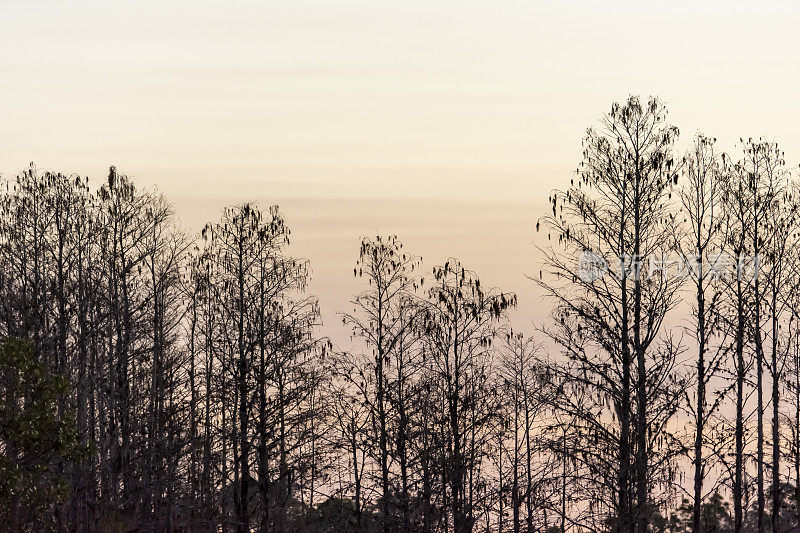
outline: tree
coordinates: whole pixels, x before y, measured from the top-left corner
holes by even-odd
[[[480,509],[479,500],[483,484],[480,478],[480,465],[484,455],[491,421],[499,405],[499,398],[487,388],[491,372],[490,347],[497,334],[497,324],[508,308],[516,304],[516,296],[483,288],[478,277],[455,260],[448,260],[445,264],[433,269],[433,283],[428,292],[428,301],[423,319],[425,336],[437,393],[442,400],[441,429],[446,444],[443,471],[449,490],[449,508],[453,530],[457,533],[472,531]]]
[[[395,499],[390,490],[390,442],[397,442],[400,453],[402,483],[403,487],[400,504],[403,514],[404,527],[408,527],[408,468],[406,450],[408,438],[408,421],[405,404],[409,378],[408,358],[417,307],[413,301],[418,281],[413,273],[420,261],[402,250],[402,245],[394,235],[387,238],[379,236],[374,239],[363,239],[354,274],[366,278],[370,288],[353,299],[354,312],[343,315],[343,322],[352,328],[353,336],[361,339],[372,352],[372,356],[349,363],[352,372],[346,371],[340,375],[358,378],[353,383],[361,392],[364,402],[370,407],[378,450],[378,454],[383,530],[388,532],[393,526],[392,509]],[[399,396],[397,404],[391,400],[393,393]],[[391,375],[395,364],[398,374]]]
[[[349,387],[334,383],[334,388],[329,395],[331,405],[333,421],[332,426],[332,446],[341,453],[338,485],[345,502],[352,502],[352,506],[346,510],[352,512],[357,532],[362,530],[365,506],[363,485],[366,460],[369,451],[368,433],[367,429],[370,423],[369,410],[363,401],[349,390]]]
[[[709,471],[710,461],[704,454],[706,444],[704,432],[707,425],[722,404],[724,390],[720,390],[709,402],[708,388],[723,366],[727,351],[726,343],[714,342],[721,332],[719,316],[721,300],[723,293],[719,273],[714,270],[714,261],[718,258],[724,244],[723,230],[722,193],[724,165],[714,148],[715,140],[699,135],[691,149],[684,159],[684,186],[680,192],[681,212],[684,232],[677,241],[681,254],[681,260],[686,260],[688,278],[694,293],[693,312],[695,322],[693,335],[697,345],[697,352],[695,376],[696,390],[694,398],[688,402],[695,426],[693,458],[694,472],[692,528],[693,533],[700,532],[704,479]]]
[[[790,186],[783,155],[776,145],[766,148],[765,169],[766,179],[774,189],[773,198],[765,219],[766,245],[763,260],[759,262],[759,267],[763,264],[767,287],[766,308],[769,314],[770,361],[769,368],[772,383],[771,396],[772,411],[771,512],[771,531],[779,531],[782,506],[782,482],[780,478],[781,450],[781,378],[784,374],[788,357],[789,338],[781,332],[782,328],[791,329],[790,296],[787,287],[791,287],[792,279],[798,271],[791,261],[793,247],[797,245],[798,207],[796,198],[797,188]]]
[[[254,493],[258,491],[261,529],[286,527],[285,507],[293,504],[293,490],[301,464],[293,462],[310,426],[307,422],[316,415],[308,406],[318,378],[313,362],[316,342],[312,334],[319,315],[316,299],[303,295],[309,274],[307,261],[288,256],[284,251],[289,242],[289,232],[276,206],[272,207],[267,216],[249,204],[226,209],[220,222],[207,225],[204,231],[206,245],[197,274],[199,286],[208,283],[209,308],[205,320],[211,330],[205,333],[212,349],[207,362],[207,388],[216,380],[215,410],[220,416],[210,423],[218,423],[221,443],[222,485],[219,497],[224,522],[228,479],[227,464],[230,459],[234,467],[232,484],[235,521],[238,531],[248,531],[255,508],[250,505]],[[227,457],[230,442],[232,457]]]
[[[561,247],[543,250],[548,278],[535,280],[555,302],[555,327],[545,331],[564,352],[568,362],[553,369],[563,382],[563,393],[558,399],[566,414],[580,424],[576,427],[596,448],[614,450],[615,460],[605,464],[615,474],[613,515],[617,516],[619,531],[646,531],[652,510],[652,489],[656,483],[669,482],[671,469],[667,466],[677,444],[666,431],[666,424],[677,410],[683,382],[675,370],[676,346],[667,338],[659,338],[664,318],[677,302],[679,279],[663,267],[662,261],[674,250],[669,202],[670,190],[677,180],[676,168],[671,149],[679,131],[666,123],[666,109],[656,98],[644,103],[634,96],[623,104],[614,104],[599,130],[589,129],[583,143],[584,153],[576,182],[565,192],[551,194],[552,214],[542,220],[550,238],[555,234]],[[579,403],[564,399],[567,394],[584,399]],[[609,415],[619,423],[615,429],[608,425]],[[643,261],[649,261],[650,270],[645,277]],[[605,270],[610,264],[616,271],[607,276]],[[600,485],[596,497],[603,499]],[[661,451],[653,446],[661,442]],[[601,478],[609,472],[598,472]]]
[[[728,315],[735,318],[735,323],[731,320],[730,328],[735,340],[736,405],[735,452],[736,462],[733,492],[735,529],[740,532],[744,525],[743,488],[745,445],[744,386],[749,365],[745,358],[745,349],[751,341],[756,373],[755,387],[756,395],[756,472],[757,523],[759,532],[765,531],[764,450],[764,412],[763,383],[765,355],[764,344],[764,322],[767,311],[769,279],[765,279],[762,264],[769,254],[768,241],[768,224],[770,212],[783,184],[780,170],[783,164],[779,149],[771,143],[749,139],[744,145],[742,158],[732,166],[724,190],[723,201],[728,214],[727,245],[737,263],[736,274],[729,286],[731,304],[737,310]]]
[[[42,363],[36,361],[31,343],[6,337],[0,344],[0,520],[11,531],[31,531],[56,530],[55,506],[65,501],[68,495],[68,478],[61,473],[60,465],[79,456],[81,449],[78,445],[74,412],[58,408],[68,394],[69,384],[67,378],[49,373]]]
[[[261,212],[246,204],[238,207],[226,209],[221,222],[206,227],[205,233],[209,241],[209,259],[213,264],[220,317],[221,359],[226,385],[230,382],[231,390],[226,392],[235,400],[230,404],[223,400],[221,407],[230,417],[230,427],[222,429],[230,436],[233,446],[235,485],[234,499],[237,530],[241,532],[249,530],[250,518],[251,442],[250,425],[253,405],[258,388],[254,378],[257,345],[253,336],[259,325],[251,311],[258,308],[258,297],[261,291],[259,272],[262,257],[286,242],[287,234],[283,221],[274,208],[265,222]]]
[[[709,497],[706,502],[702,503],[698,514],[689,500],[684,499],[681,505],[675,512],[671,513],[669,519],[662,518],[655,523],[655,531],[667,533],[688,533],[696,528],[703,533],[720,533],[730,531],[733,526],[730,514],[730,503],[724,499],[720,493],[715,491]],[[695,515],[699,515],[699,521],[695,521]]]
[[[555,476],[552,471],[555,465],[546,452],[546,437],[544,427],[547,406],[551,404],[547,368],[540,358],[543,347],[531,338],[526,338],[520,333],[508,332],[499,354],[496,372],[497,388],[502,391],[503,401],[498,417],[499,421],[498,428],[501,452],[505,451],[505,460],[497,461],[501,475],[505,463],[505,476],[499,475],[497,482],[502,506],[504,489],[510,492],[511,523],[514,533],[534,530],[535,515],[539,510],[542,494]],[[561,504],[559,508],[564,529],[566,520],[566,482],[567,476],[565,459],[562,463],[561,482]],[[502,507],[497,511],[501,521],[503,517]],[[566,459],[567,453],[560,455]]]
[[[175,226],[174,211],[162,197],[152,196],[142,215],[142,223],[145,230],[136,245],[141,256],[143,280],[141,291],[147,309],[143,314],[143,347],[149,354],[149,375],[142,380],[148,394],[144,404],[145,461],[138,473],[142,480],[139,499],[143,518],[139,520],[152,529],[173,529],[176,525],[176,509],[175,500],[180,478],[180,462],[185,450],[184,430],[188,422],[184,418],[186,410],[185,384],[187,363],[181,337],[184,308],[182,272],[189,247],[189,241]]]
[[[744,188],[751,212],[751,222],[745,232],[750,242],[750,252],[758,264],[765,251],[766,224],[769,211],[778,189],[774,173],[775,167],[781,163],[771,143],[749,141],[745,146],[743,159],[735,166],[737,179],[746,184]],[[753,279],[753,320],[752,329],[755,345],[757,408],[757,520],[759,533],[765,532],[764,448],[764,432],[763,367],[765,360],[763,342],[762,319],[766,296],[759,270],[757,267]]]

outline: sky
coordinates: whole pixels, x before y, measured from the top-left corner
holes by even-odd
[[[292,253],[312,261],[311,291],[319,295],[327,335],[345,339],[337,314],[364,285],[351,274],[362,236],[397,234],[407,250],[423,258],[427,270],[453,256],[478,273],[483,284],[519,294],[519,308],[512,317],[516,329],[528,330],[545,319],[547,306],[526,276],[538,274],[535,226],[551,189],[566,187],[580,160],[582,136],[612,105],[631,94],[658,95],[670,108],[670,120],[680,128],[682,147],[699,131],[718,138],[722,147],[735,153],[738,138],[763,136],[781,142],[791,166],[800,161],[800,31],[800,7],[793,2],[694,2],[379,1],[205,2],[201,1],[73,2],[0,0],[0,174],[9,179],[33,161],[41,168],[85,175],[100,184],[112,163],[143,187],[157,187],[173,204],[187,232],[199,232],[205,222],[216,220],[224,206],[246,201],[279,206],[292,230]]]

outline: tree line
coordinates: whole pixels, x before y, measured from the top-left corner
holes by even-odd
[[[588,531],[791,531],[800,526],[800,287],[797,265],[797,185],[777,144],[759,139],[742,140],[736,157],[720,152],[715,139],[697,134],[684,154],[661,101],[631,97],[613,108],[583,139],[583,157],[567,189],[551,192],[549,210],[535,228],[549,239],[541,248],[542,270],[531,278],[552,305],[552,319],[524,334],[509,327],[508,312],[518,305],[516,295],[489,287],[456,258],[429,269],[393,235],[362,239],[353,272],[363,287],[339,318],[352,336],[352,347],[336,347],[322,334],[319,304],[307,289],[311,265],[291,253],[290,232],[278,207],[232,206],[195,236],[183,230],[169,202],[154,190],[141,189],[113,167],[99,189],[84,178],[30,167],[7,181],[0,202],[0,455],[0,519],[10,531],[347,531],[351,532]]]

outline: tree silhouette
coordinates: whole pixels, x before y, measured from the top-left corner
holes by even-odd
[[[551,193],[549,213],[536,224],[551,240],[540,248],[544,267],[534,281],[551,307],[551,319],[524,332],[508,315],[518,299],[486,285],[455,258],[422,274],[421,260],[406,251],[395,236],[361,239],[354,275],[362,285],[341,317],[351,344],[338,347],[322,336],[319,301],[308,292],[311,264],[291,254],[290,232],[277,206],[263,211],[249,203],[230,207],[198,234],[184,230],[168,200],[112,167],[103,183],[31,166],[6,181],[0,197],[0,514],[5,529],[73,531],[346,531],[427,532],[792,531],[800,527],[800,289],[796,182],[776,142],[744,139],[737,159],[720,152],[714,138],[697,135],[682,158],[677,155],[677,132],[660,100],[631,97],[613,107],[584,137],[582,161],[568,188]]]

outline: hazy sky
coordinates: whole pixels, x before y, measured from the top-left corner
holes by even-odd
[[[247,200],[280,205],[294,233],[294,252],[314,262],[313,291],[319,294],[329,325],[359,285],[351,276],[361,235],[397,233],[409,250],[423,256],[428,267],[454,255],[479,272],[484,283],[519,292],[521,308],[514,320],[521,327],[546,309],[524,276],[537,272],[533,228],[551,188],[565,186],[579,161],[581,136],[611,105],[631,93],[657,94],[666,101],[686,143],[697,130],[716,136],[730,148],[739,137],[763,135],[783,143],[789,163],[800,161],[800,30],[800,10],[794,2],[599,2],[349,1],[327,2],[62,2],[0,0],[0,173],[9,178],[33,160],[40,167],[87,175],[100,182],[112,163],[143,186],[156,186],[170,198],[188,231],[197,231],[226,205]]]

